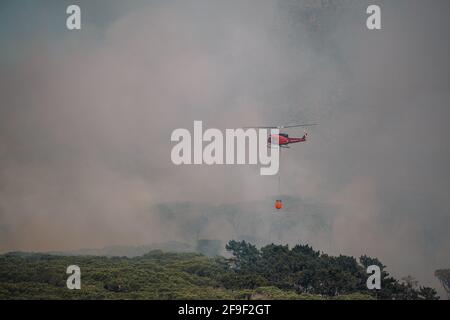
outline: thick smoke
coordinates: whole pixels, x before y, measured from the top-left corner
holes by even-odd
[[[397,275],[410,274],[434,286],[433,270],[450,265],[449,200],[450,180],[449,115],[450,49],[447,39],[449,2],[445,1],[414,1],[378,2],[382,9],[382,31],[369,31],[365,26],[367,4],[359,1],[162,1],[146,2],[80,1],[83,23],[81,31],[65,31],[65,8],[69,3],[51,1],[2,3],[0,12],[2,48],[0,68],[0,250],[62,250],[118,244],[141,244],[171,240],[193,241],[199,237],[222,239],[246,238],[261,242],[305,242],[333,254],[367,254],[379,257]],[[311,140],[282,153],[281,193],[292,201],[287,214],[274,217],[271,200],[278,195],[278,177],[260,177],[255,166],[174,166],[170,160],[170,132],[179,127],[191,129],[194,120],[203,120],[205,126],[224,129],[244,126],[317,121],[321,124],[310,131]]]

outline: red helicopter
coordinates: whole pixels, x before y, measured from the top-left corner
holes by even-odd
[[[289,137],[289,135],[285,133],[281,133],[281,132],[277,135],[270,135],[268,138],[267,143],[269,147],[277,141],[279,146],[285,148],[290,148],[289,144],[304,142],[307,140],[307,133],[306,130],[301,138],[297,137]],[[276,126],[246,127],[244,128],[267,129],[280,129],[278,130],[297,127],[308,127],[317,125],[317,123],[312,123],[310,124],[299,124],[283,126]]]
[[[267,143],[268,147],[278,144],[282,148],[290,148],[289,145],[295,143],[303,142],[307,141],[307,133],[305,129],[304,134],[301,138],[297,137],[289,137],[289,135],[285,133],[273,134],[268,137]],[[299,127],[308,127],[318,125],[317,123],[312,123],[310,124],[298,124],[283,126],[247,127],[245,128],[266,129],[285,129]],[[276,200],[274,205],[277,210],[283,209],[284,205],[281,199]],[[280,191],[280,177],[278,183],[279,184],[278,188]]]

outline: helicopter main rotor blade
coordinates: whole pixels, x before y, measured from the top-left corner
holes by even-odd
[[[243,127],[243,129],[251,129],[249,128],[256,129],[277,129],[278,127],[278,129],[281,127],[273,126],[253,126],[251,127]]]
[[[282,129],[298,127],[306,127],[318,125],[317,123],[313,123],[309,124],[298,124],[294,125],[278,126],[261,126],[247,127],[243,127],[243,129],[247,129],[251,128],[258,129]]]
[[[317,123],[313,123],[309,124],[301,124],[293,125],[281,126],[278,128],[287,128],[302,127],[306,127],[318,125]]]

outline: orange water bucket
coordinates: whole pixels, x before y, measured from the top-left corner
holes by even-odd
[[[276,200],[275,203],[275,207],[278,211],[279,210],[283,208],[283,204],[281,200]]]

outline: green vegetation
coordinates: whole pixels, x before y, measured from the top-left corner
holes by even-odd
[[[9,253],[0,256],[0,299],[376,299],[436,299],[436,292],[430,288],[415,288],[413,284],[402,283],[392,278],[383,270],[382,289],[375,292],[367,290],[365,286],[367,275],[364,268],[365,264],[377,263],[384,268],[378,260],[367,257],[361,257],[359,265],[354,258],[346,256],[333,257],[314,251],[310,246],[296,246],[290,249],[286,246],[276,245],[268,245],[259,249],[249,243],[230,241],[226,248],[233,256],[230,260],[220,256],[210,257],[195,253],[166,253],[156,250],[137,257],[65,256],[34,253]],[[68,290],[66,286],[67,275],[66,268],[70,265],[77,265],[81,268],[82,290]]]
[[[344,256],[333,257],[315,250],[307,245],[296,245],[291,250],[288,246],[270,244],[259,249],[249,243],[230,241],[225,248],[233,254],[231,261],[231,268],[234,272],[233,276],[226,275],[227,279],[222,281],[226,287],[238,289],[245,288],[258,288],[269,284],[280,289],[293,291],[298,294],[309,294],[340,299],[349,299],[353,298],[360,299],[367,298],[403,300],[433,300],[438,298],[434,289],[427,287],[419,287],[412,277],[406,277],[404,281],[399,281],[390,276],[383,265],[378,259],[365,256],[361,256],[358,263],[354,257]],[[368,276],[365,269],[370,265],[378,265],[381,270],[381,290],[367,290],[366,283]]]
[[[450,299],[450,269],[441,269],[435,271],[435,275],[440,281],[446,292],[448,296],[448,299]]]

